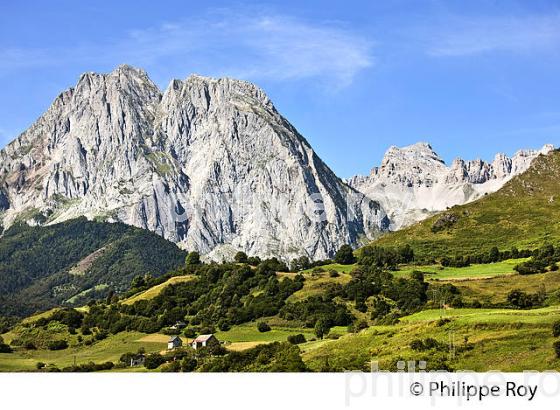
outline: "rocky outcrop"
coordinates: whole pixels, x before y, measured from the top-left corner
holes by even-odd
[[[76,86],[58,96],[49,109],[33,126],[0,152],[0,206],[4,225],[8,226],[19,218],[32,223],[54,223],[80,216],[123,222],[153,231],[189,250],[197,250],[215,259],[231,256],[234,251],[241,250],[253,255],[291,257],[306,255],[314,259],[329,257],[344,243],[357,244],[373,237],[389,226],[386,214],[380,205],[344,183],[321,161],[307,142],[288,121],[281,116],[265,93],[254,85],[243,81],[192,76],[183,81],[174,79],[162,94],[144,71],[122,65],[110,74],[87,73],[81,76]]]
[[[555,148],[551,145],[545,145],[541,150],[521,150],[510,158],[503,154],[497,154],[493,162],[489,163],[481,160],[466,161],[459,158],[454,160],[449,168],[428,143],[418,143],[404,148],[391,147],[385,155],[380,167],[373,168],[369,176],[356,176],[348,180],[349,184],[369,197],[380,202],[383,208],[387,210],[391,223],[390,228],[394,230],[404,227],[450,207],[471,202],[488,193],[495,192],[514,176],[526,171],[538,155],[547,154]]]

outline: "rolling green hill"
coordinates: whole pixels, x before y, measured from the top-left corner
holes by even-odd
[[[533,249],[548,243],[560,243],[560,151],[554,151],[548,155],[538,157],[527,172],[514,178],[497,192],[486,196],[477,201],[461,206],[456,206],[443,213],[402,230],[385,235],[371,244],[377,246],[390,247],[408,244],[413,248],[418,258],[440,258],[444,256],[465,255],[487,252],[496,245],[502,251],[517,247],[521,249]]]
[[[5,231],[0,239],[0,315],[13,315],[20,316],[62,304],[72,304],[85,303],[90,299],[107,295],[111,291],[126,291],[133,277],[149,273],[154,276],[159,276],[175,268],[183,263],[186,253],[170,242],[151,232],[118,223],[113,224],[88,221],[83,217],[63,223],[49,226],[33,227],[23,224],[16,225]]]

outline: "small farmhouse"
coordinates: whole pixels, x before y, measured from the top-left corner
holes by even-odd
[[[212,334],[208,334],[206,335],[201,335],[194,339],[191,343],[192,349],[196,349],[213,345],[219,345],[219,342],[217,338]]]
[[[168,342],[168,350],[173,350],[173,349],[181,347],[183,343],[182,339],[178,336],[172,336]]]

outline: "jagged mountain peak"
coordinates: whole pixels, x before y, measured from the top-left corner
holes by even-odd
[[[414,167],[416,168],[430,170],[433,166],[437,167],[445,163],[427,142],[419,142],[417,143],[403,147],[391,146],[386,152],[382,161],[381,168],[389,166],[401,166],[412,169]]]
[[[209,106],[211,100],[215,100],[218,104],[229,103],[237,103],[238,108],[242,107],[243,103],[255,106],[261,105],[275,112],[277,112],[272,102],[264,90],[252,83],[242,80],[234,79],[226,77],[221,78],[207,77],[196,74],[192,74],[183,80],[175,79],[170,82],[164,93],[164,99],[166,95],[179,96],[181,99],[186,97],[196,102],[197,100],[204,105]]]
[[[0,206],[3,210],[1,222],[7,227],[18,219],[34,223],[55,223],[81,216],[111,221],[120,221],[153,231],[189,250],[196,250],[220,260],[239,250],[255,255],[289,258],[304,255],[314,258],[330,257],[344,243],[357,244],[376,235],[387,226],[386,214],[378,204],[343,183],[317,156],[305,139],[276,110],[264,91],[251,83],[234,79],[191,76],[184,80],[173,80],[162,94],[144,71],[128,66],[121,66],[107,74],[88,73],[81,76],[76,87],[67,92],[28,130],[16,141],[0,151]]]

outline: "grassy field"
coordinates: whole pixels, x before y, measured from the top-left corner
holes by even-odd
[[[164,288],[170,285],[185,282],[187,282],[192,280],[196,277],[192,275],[184,275],[182,276],[176,276],[172,277],[166,281],[147,290],[139,293],[127,299],[122,302],[124,304],[132,304],[140,300],[147,299],[152,299],[161,293]]]
[[[495,304],[506,303],[508,294],[513,290],[520,290],[532,294],[539,292],[544,292],[549,296],[560,293],[560,272],[547,272],[547,273],[528,275],[511,275],[499,276],[492,278],[472,280],[449,280],[448,282],[453,283],[460,291],[464,301],[468,303],[476,300],[484,304]],[[553,298],[552,303],[557,303]]]
[[[400,324],[393,326],[373,326],[357,334],[348,334],[337,340],[328,340],[316,345],[303,346],[303,359],[313,370],[321,370],[327,364],[335,370],[369,370],[372,361],[378,362],[382,370],[394,369],[397,360],[426,360],[428,364],[445,362],[455,370],[487,371],[492,370],[512,371],[533,370],[560,370],[560,360],[556,358],[551,344],[557,339],[552,337],[551,322],[560,319],[560,307],[554,307],[525,311],[514,311],[502,309],[455,309],[445,312],[444,316],[451,321],[442,325],[437,322],[442,313],[438,311],[424,311],[403,319]],[[412,351],[410,344],[414,339],[436,338],[444,348],[425,352]]]
[[[458,268],[452,267],[443,267],[440,265],[434,265],[420,266],[408,265],[403,267],[398,271],[392,273],[397,277],[404,277],[409,276],[414,271],[420,271],[431,274],[425,276],[427,280],[434,280],[432,279],[443,280],[472,279],[480,279],[496,277],[515,273],[514,268],[518,264],[528,259],[511,259],[500,262],[488,264],[474,264],[470,266]]]
[[[560,319],[560,306],[552,306],[550,307],[527,310],[501,309],[436,309],[426,310],[400,319],[404,323],[427,322],[436,321],[442,318],[453,320],[455,324],[490,323],[503,324],[507,325],[516,323],[533,324],[550,324]]]
[[[326,271],[330,270],[334,270],[340,273],[349,273],[356,268],[357,265],[355,264],[344,265],[340,264],[332,263],[334,264],[329,264],[318,267],[312,268],[305,270],[301,271],[300,273],[304,274],[308,274],[319,268],[324,270]]]
[[[109,336],[107,339],[97,342],[90,346],[85,346],[75,347],[57,351],[42,350],[17,350],[12,353],[0,353],[0,371],[26,371],[35,370],[35,366],[37,362],[43,362],[49,364],[53,364],[60,368],[72,365],[75,361],[78,365],[92,361],[96,363],[111,361],[116,364],[123,353],[132,352],[136,352],[141,346],[148,352],[158,352],[166,348],[166,341],[160,340],[147,340],[145,334],[137,332],[123,332],[116,335]]]
[[[289,272],[278,272],[277,274],[279,278],[286,277],[293,277],[298,274],[302,274],[305,278],[304,287],[292,295],[288,300],[290,302],[306,299],[310,296],[320,294],[324,291],[325,286],[332,284],[345,284],[349,282],[351,278],[349,273],[356,268],[355,264],[348,265],[334,264],[330,264],[316,268],[308,269],[297,273]],[[329,275],[331,270],[337,271],[340,275],[334,278]]]
[[[560,152],[554,152],[547,156],[542,156],[535,160],[527,172],[512,179],[499,191],[466,205],[453,207],[445,213],[452,214],[457,218],[457,222],[450,228],[436,233],[432,232],[432,226],[442,216],[438,215],[399,231],[390,233],[375,241],[374,245],[385,246],[401,246],[407,244],[411,246],[418,257],[440,258],[444,256],[475,254],[483,251],[487,252],[495,245],[501,250],[507,250],[514,246],[520,249],[535,249],[546,243],[560,243],[560,185],[558,181],[560,177]]]

